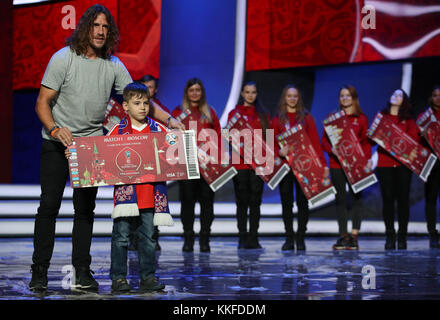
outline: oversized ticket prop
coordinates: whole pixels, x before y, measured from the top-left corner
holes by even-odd
[[[254,128],[250,124],[246,117],[237,112],[229,121],[226,127],[231,143],[232,149],[245,160],[250,159],[250,165],[259,177],[268,185],[271,190],[274,190],[284,177],[290,170],[288,163],[277,155],[275,153],[263,139],[262,135],[256,134],[251,135],[254,140],[252,147],[246,146],[246,143],[239,143],[240,139],[240,132],[247,129],[250,132],[254,132]],[[273,159],[273,170],[268,170],[261,165],[256,163],[254,155],[255,147],[266,151],[266,159]],[[266,174],[266,171],[270,171],[271,172]]]
[[[217,153],[217,159],[203,150],[206,149],[203,147],[205,143],[197,139],[197,153],[200,173],[210,187],[214,192],[221,188],[225,184],[237,174],[236,170],[229,162],[229,157],[221,157],[219,153],[218,151]],[[196,119],[192,118],[190,109],[187,109],[177,116],[176,119],[182,122],[188,127],[191,121],[195,121],[197,123]],[[221,150],[220,146],[216,146],[217,151]],[[214,151],[212,147],[209,151]]]
[[[196,152],[195,135],[194,131],[190,130],[184,131],[174,130],[166,132],[157,132],[146,134],[132,134],[113,136],[104,136],[75,138],[73,143],[69,148],[71,155],[69,159],[69,169],[72,187],[76,188],[98,186],[147,183],[162,181],[193,179],[200,178],[199,169]]]
[[[115,125],[120,123],[123,118],[127,116],[127,114],[120,103],[115,100],[116,99],[111,98],[108,103],[105,115],[105,119],[103,124],[104,128],[108,131],[110,131]]]
[[[421,131],[422,135],[427,141],[430,146],[438,157],[440,157],[440,125],[439,121],[430,107],[428,110],[421,115],[417,121],[417,125],[418,125]]]
[[[391,121],[384,117],[382,113],[378,113],[367,133],[368,136],[388,152],[395,158],[419,176],[425,183],[430,172],[436,161],[437,157],[428,150],[418,143]],[[415,157],[411,159],[410,155],[415,152]]]
[[[365,154],[349,120],[344,111],[343,110],[329,116],[323,121],[325,130],[333,147],[337,152],[337,157],[351,186],[354,193],[357,193],[377,182],[377,179],[371,168],[368,167],[368,162],[369,160]]]
[[[297,124],[281,134],[278,134],[276,138],[281,148],[288,146],[289,149],[288,158],[290,166],[296,177],[299,184],[310,204],[313,205],[330,195],[336,194],[336,190],[328,177],[324,179],[325,169],[325,164],[321,163],[320,158],[313,147],[310,139],[301,124]]]

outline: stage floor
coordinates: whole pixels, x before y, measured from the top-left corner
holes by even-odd
[[[27,289],[31,277],[30,268],[33,246],[32,239],[0,239],[0,300],[106,300],[110,299],[121,300],[219,300],[316,300],[320,299],[337,300],[404,299],[440,299],[440,250],[429,249],[427,237],[408,238],[408,250],[384,251],[384,237],[370,237],[360,238],[360,251],[332,252],[331,247],[336,239],[316,237],[306,239],[307,251],[303,253],[280,251],[284,239],[280,237],[261,237],[260,242],[264,250],[237,250],[237,237],[212,237],[211,242],[211,253],[199,253],[197,238],[194,253],[181,253],[182,237],[160,237],[161,251],[158,255],[157,274],[166,287],[163,293],[140,294],[136,292],[139,282],[137,275],[137,256],[135,252],[129,252],[129,272],[128,279],[133,289],[132,293],[112,296],[109,276],[110,256],[110,238],[94,238],[92,246],[92,269],[100,286],[98,293],[74,292],[67,288],[70,278],[71,238],[57,238],[49,274],[48,290],[46,294],[35,294]]]

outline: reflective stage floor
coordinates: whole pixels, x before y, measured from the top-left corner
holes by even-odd
[[[330,249],[336,238],[306,237],[307,252],[302,253],[281,251],[284,237],[261,237],[260,242],[264,250],[237,250],[237,237],[211,237],[211,253],[199,253],[197,238],[194,253],[182,253],[182,237],[160,237],[161,251],[158,255],[157,275],[166,286],[163,293],[137,293],[138,281],[137,253],[129,251],[129,273],[128,278],[133,290],[128,294],[112,296],[109,276],[110,256],[110,238],[94,238],[92,246],[92,269],[100,286],[99,293],[73,292],[68,288],[71,274],[71,238],[57,238],[49,274],[48,291],[44,294],[35,294],[27,289],[31,277],[30,268],[33,246],[32,239],[0,239],[0,300],[158,300],[316,300],[323,299],[327,300],[422,299],[440,299],[440,250],[428,248],[428,237],[414,237],[408,239],[408,250],[384,251],[384,237],[361,237],[359,243],[361,249],[357,252],[352,251],[334,252]]]

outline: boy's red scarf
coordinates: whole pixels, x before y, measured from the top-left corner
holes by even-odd
[[[132,216],[139,216],[139,209],[137,205],[136,186],[135,184],[131,185],[114,186],[114,202],[115,206],[112,214],[112,218]],[[173,221],[169,209],[166,182],[154,182],[154,187],[155,207],[154,214],[154,225],[173,225]],[[118,128],[118,132],[120,135],[133,133],[130,119],[127,117],[121,120]],[[149,127],[151,132],[160,132],[164,130],[159,124],[146,116],[146,122]]]

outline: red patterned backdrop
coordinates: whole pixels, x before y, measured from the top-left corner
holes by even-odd
[[[427,0],[422,2],[415,0],[392,1],[334,0],[276,0],[248,0],[246,54],[246,71],[354,62],[387,60],[440,55],[440,12],[437,0]],[[376,29],[362,29],[362,20],[371,23],[367,16],[371,14],[372,10],[361,11],[367,5],[371,5],[374,9],[376,21]]]
[[[50,3],[14,8],[14,38],[13,52],[14,56],[13,73],[13,89],[39,88],[44,71],[50,58],[54,53],[65,45],[65,39],[71,34],[72,30],[63,28],[62,22],[69,12],[62,13],[62,8],[69,5],[75,8],[76,21],[78,21],[84,11],[97,0],[77,0]],[[148,73],[159,77],[161,0],[134,1],[130,0],[102,0],[98,1],[109,9],[117,22],[121,35],[121,41],[118,55],[121,59],[134,79]]]

